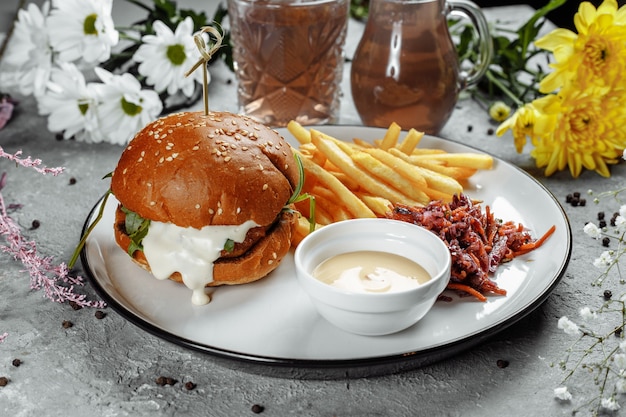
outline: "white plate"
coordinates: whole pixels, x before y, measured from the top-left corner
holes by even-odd
[[[490,206],[497,218],[520,222],[538,236],[556,224],[556,231],[541,248],[500,267],[494,278],[498,285],[507,291],[507,296],[489,296],[487,302],[479,302],[471,297],[460,298],[453,294],[453,302],[438,302],[427,316],[416,325],[403,332],[383,337],[367,337],[350,334],[335,328],[318,315],[313,306],[296,281],[292,254],[269,276],[260,281],[242,286],[216,288],[212,290],[212,302],[204,306],[193,306],[190,301],[191,292],[182,285],[169,281],[159,281],[132,263],[126,254],[115,243],[113,233],[115,199],[110,197],[104,209],[104,217],[88,237],[81,259],[87,275],[104,300],[126,319],[157,336],[183,346],[224,357],[240,359],[247,363],[283,365],[298,368],[328,369],[332,368],[363,369],[362,374],[379,373],[378,367],[393,371],[403,367],[413,367],[441,359],[474,345],[517,321],[541,304],[559,281],[569,261],[571,250],[571,233],[568,220],[557,200],[539,183],[517,167],[496,159],[494,169],[477,173],[466,186],[466,193]],[[347,126],[321,126],[318,130],[348,141],[355,137],[371,140],[381,137],[384,129]],[[441,148],[453,152],[478,151],[466,146],[434,137],[425,136],[419,146]],[[91,223],[98,212],[100,201],[86,221],[86,225]],[[289,140],[293,140],[286,130],[279,130]]]

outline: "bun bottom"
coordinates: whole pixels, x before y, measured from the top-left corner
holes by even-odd
[[[277,268],[280,263],[291,247],[291,241],[297,219],[296,214],[283,210],[279,215],[276,222],[259,241],[241,256],[234,258],[221,258],[214,262],[213,280],[207,287],[226,285],[239,285],[249,283],[261,279]],[[118,205],[115,218],[114,232],[116,242],[126,253],[131,242],[130,238],[124,233],[125,214]],[[143,252],[138,250],[134,252],[132,259],[137,265],[150,272],[150,266]],[[176,271],[168,278],[182,284],[182,276]]]

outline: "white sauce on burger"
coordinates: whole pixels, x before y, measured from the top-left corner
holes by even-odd
[[[151,221],[147,235],[143,239],[144,254],[149,264],[152,274],[158,279],[163,280],[169,278],[172,273],[177,272],[181,274],[184,284],[193,291],[192,298],[192,303],[196,305],[203,305],[210,302],[210,298],[204,291],[205,286],[213,281],[213,266],[228,239],[238,243],[242,242],[251,228],[258,226],[254,221],[250,220],[240,225],[232,226],[206,226],[201,229],[180,227],[170,223]]]

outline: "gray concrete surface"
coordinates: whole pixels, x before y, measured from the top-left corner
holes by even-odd
[[[0,254],[0,333],[10,334],[0,346],[0,377],[8,377],[8,384],[0,389],[0,415],[7,416],[219,416],[254,416],[256,404],[262,407],[262,416],[462,416],[466,417],[513,416],[566,416],[586,398],[592,398],[598,391],[589,378],[575,377],[569,385],[575,397],[571,404],[560,404],[552,395],[564,374],[551,364],[561,359],[572,339],[556,327],[557,319],[563,315],[576,316],[581,305],[599,305],[602,289],[589,285],[596,272],[590,264],[602,249],[581,232],[584,222],[592,220],[599,208],[590,204],[585,207],[563,206],[571,222],[574,237],[572,259],[564,277],[547,301],[525,318],[477,346],[435,364],[377,377],[318,379],[302,378],[300,369],[278,371],[268,366],[255,366],[191,351],[150,335],[125,320],[110,308],[104,309],[106,317],[98,320],[93,309],[76,310],[44,299],[41,292],[29,290],[29,278],[20,265],[5,254]],[[59,141],[46,128],[46,120],[38,116],[33,98],[19,97],[20,103],[9,126],[0,132],[0,145],[8,152],[20,151],[43,160],[46,165],[68,168],[60,177],[42,176],[0,159],[0,172],[7,172],[7,186],[1,191],[6,203],[20,203],[23,207],[10,213],[12,218],[21,225],[27,238],[36,241],[41,254],[67,261],[76,245],[85,217],[108,186],[100,177],[113,169],[122,150],[119,146]],[[488,132],[494,128],[484,110],[472,102],[462,101],[441,136],[480,148],[515,164],[536,176],[563,203],[568,192],[614,188],[624,183],[625,165],[615,166],[611,179],[602,179],[594,173],[585,173],[575,181],[565,172],[546,179],[536,170],[527,154],[516,154],[511,137],[498,138]],[[236,112],[234,86],[225,82],[233,76],[224,69],[214,71],[211,87],[212,106]],[[358,123],[347,88],[340,123]],[[160,376],[172,377],[178,381],[174,386],[160,386],[154,382]],[[98,297],[89,285],[80,290],[94,300]],[[358,39],[359,25],[352,25],[353,39]],[[196,384],[193,390],[184,389],[186,381]],[[516,9],[506,9],[506,15],[515,17]],[[63,328],[62,321],[72,321],[73,327]],[[12,364],[14,358],[23,361],[18,368]],[[36,219],[41,224],[37,229],[30,228]]]

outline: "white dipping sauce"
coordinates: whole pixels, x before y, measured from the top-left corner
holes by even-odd
[[[387,293],[404,291],[415,288],[432,278],[422,266],[411,260],[402,256],[385,252],[369,251],[355,251],[334,256],[319,264],[313,272],[313,276],[323,282],[346,291],[357,293]]]
[[[207,304],[210,300],[204,289],[206,285],[213,281],[213,264],[220,256],[225,244],[228,239],[241,243],[250,229],[259,225],[250,220],[241,225],[231,226],[206,226],[201,229],[180,227],[170,223],[151,221],[147,234],[143,240],[143,250],[153,275],[158,279],[167,279],[175,272],[179,272],[185,285],[193,291],[192,298],[192,303],[196,305]]]

